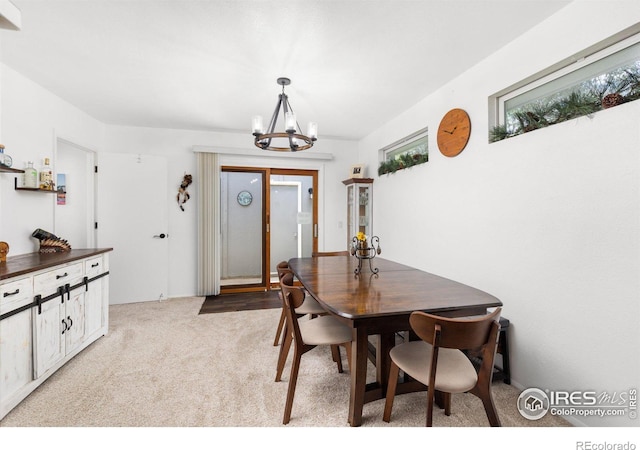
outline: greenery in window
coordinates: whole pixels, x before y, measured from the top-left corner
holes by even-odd
[[[494,142],[582,116],[589,115],[601,110],[639,99],[640,95],[640,60],[606,73],[596,76],[568,89],[538,99],[512,109],[507,109],[505,123],[494,127],[490,131],[489,142]]]
[[[380,163],[378,170],[378,175],[393,173],[428,161],[428,141],[426,135],[418,139],[413,141],[401,147],[385,152],[385,160]]]

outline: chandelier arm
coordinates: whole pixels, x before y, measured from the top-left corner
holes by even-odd
[[[280,94],[275,108],[268,127],[267,130],[268,130],[266,134],[273,134],[277,123],[279,112],[283,102],[282,94]],[[266,146],[265,148],[271,147],[271,138],[267,138],[269,139],[265,142]]]

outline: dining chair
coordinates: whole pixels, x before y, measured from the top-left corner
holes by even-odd
[[[469,392],[481,399],[491,426],[501,426],[493,400],[491,390],[491,380],[499,330],[500,307],[491,313],[483,316],[471,318],[447,318],[420,312],[413,312],[410,316],[410,325],[412,329],[421,340],[406,342],[392,348],[390,352],[391,364],[383,420],[389,423],[400,370],[417,381],[427,386],[427,409],[426,426],[432,426],[433,414],[433,404],[436,391],[442,393],[445,412],[447,416],[451,414],[451,394]],[[482,362],[477,372],[473,364],[462,350],[478,350],[482,352]]]
[[[325,310],[316,300],[311,297],[306,297],[302,305],[298,309],[296,313],[302,315],[300,316],[309,315],[314,316],[326,314]],[[278,346],[281,342],[281,338],[286,319],[286,314],[284,308],[283,308],[281,313],[273,345]],[[282,261],[276,266],[279,280],[287,273],[293,274],[286,261]],[[278,296],[282,297],[282,291],[280,291]]]
[[[291,342],[293,342],[294,350],[294,357],[292,362],[283,421],[285,425],[289,423],[291,416],[293,402],[302,355],[318,346],[328,345],[333,348],[342,345],[346,347],[347,359],[351,371],[351,349],[352,333],[350,328],[328,315],[320,316],[310,320],[298,321],[297,309],[305,300],[305,294],[303,288],[287,285],[291,274],[286,274],[281,281],[281,287],[283,296],[283,307],[286,312],[286,323],[284,341],[281,347],[276,377],[276,381],[280,381],[286,358]],[[343,372],[341,360],[338,358],[337,364],[339,373]]]
[[[351,252],[347,251],[333,251],[329,252],[314,252],[312,253],[312,257],[336,256],[349,256]]]

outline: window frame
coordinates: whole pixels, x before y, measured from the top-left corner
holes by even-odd
[[[393,143],[386,146],[379,150],[379,164],[378,175],[392,173],[398,170],[410,167],[419,164],[427,162],[429,153],[429,145],[428,141],[429,135],[427,126]],[[409,158],[409,165],[403,165],[400,167],[394,167],[381,173],[382,168],[390,165],[395,161],[403,161],[403,155],[425,155],[417,159]],[[424,144],[426,151],[413,153],[415,148]]]
[[[640,43],[640,24],[636,24],[596,44],[561,61],[556,64],[513,85],[489,97],[489,128],[505,125],[506,121],[506,111],[505,104],[510,100],[570,74],[628,48]]]

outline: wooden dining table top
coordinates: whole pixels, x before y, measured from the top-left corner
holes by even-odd
[[[454,311],[502,306],[502,302],[494,296],[473,287],[399,263],[376,257],[371,261],[373,269],[378,268],[378,273],[374,274],[370,270],[368,261],[363,262],[361,274],[357,275],[353,272],[358,266],[358,260],[352,256],[324,256],[309,258],[294,258],[289,261],[290,267],[307,291],[331,313],[344,319],[355,320],[387,316],[407,315],[416,310],[445,314]]]
[[[363,261],[361,272],[357,275],[358,261],[355,256],[320,256],[308,258],[294,258],[288,261],[290,268],[309,294],[319,302],[328,313],[352,329],[352,341],[351,382],[348,421],[351,426],[360,426],[362,422],[363,404],[385,398],[389,374],[390,360],[389,351],[396,343],[396,333],[410,329],[409,317],[413,311],[423,311],[446,316],[465,316],[485,314],[488,308],[502,306],[501,301],[488,293],[452,280],[382,258]],[[367,359],[375,361],[376,382],[367,383]],[[398,390],[406,393],[423,389],[416,381],[399,385]],[[374,345],[370,340],[370,336],[376,336]]]

